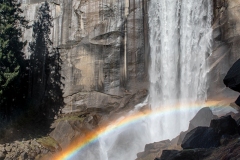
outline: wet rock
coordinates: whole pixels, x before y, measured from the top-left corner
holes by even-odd
[[[237,124],[235,120],[229,115],[230,116],[225,116],[218,119],[215,119],[211,121],[210,127],[212,127],[220,136],[225,134],[232,135],[233,135],[238,133]]]
[[[181,145],[183,149],[190,149],[201,148],[205,148],[218,147],[220,144],[220,137],[216,131],[212,128],[208,127],[198,127],[187,133]]]

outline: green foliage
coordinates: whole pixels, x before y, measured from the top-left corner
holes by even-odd
[[[24,63],[23,53],[22,50],[26,43],[26,42],[21,41],[22,33],[22,28],[28,28],[27,23],[28,23],[21,14],[23,12],[20,8],[20,4],[15,0],[0,0],[0,110],[3,115],[8,116],[10,115],[11,111],[16,105],[17,100],[18,100],[22,76],[26,67]]]
[[[58,148],[59,148],[58,142],[52,138],[48,136],[49,137],[44,137],[37,139],[37,142],[46,148],[52,151],[54,151]]]

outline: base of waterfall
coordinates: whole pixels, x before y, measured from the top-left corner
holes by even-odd
[[[224,115],[214,115],[210,109],[207,107],[200,110],[190,122],[188,130],[180,133],[177,137],[171,140],[165,140],[149,144],[146,145],[144,151],[137,154],[137,160],[200,160],[232,159],[236,159],[240,158],[239,152],[240,150],[240,114],[239,112],[235,113],[231,112]]]

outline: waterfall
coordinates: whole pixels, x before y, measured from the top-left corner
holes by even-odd
[[[150,92],[148,102],[153,110],[161,107],[165,107],[177,105],[180,107],[185,103],[194,103],[197,101],[204,101],[206,97],[206,83],[205,70],[206,66],[205,62],[207,57],[210,52],[211,40],[212,0],[150,0],[149,5],[149,34],[151,54],[151,63],[149,71],[150,83]],[[127,126],[114,131],[109,135],[100,137],[98,141],[88,146],[72,159],[83,159],[92,160],[96,159],[103,160],[132,160],[136,159],[136,154],[144,149],[145,144],[166,139],[174,138],[183,130],[187,129],[189,121],[192,117],[194,113],[180,113],[176,113],[147,118],[136,122],[132,125]]]
[[[149,72],[150,78],[150,88],[149,103],[153,109],[161,107],[167,107],[177,105],[180,107],[186,103],[194,103],[204,101],[206,98],[206,79],[205,75],[206,65],[205,61],[210,52],[211,40],[212,4],[212,0],[200,0],[196,1],[192,0],[151,0],[149,8],[150,45],[151,51],[151,64]],[[192,117],[194,113],[184,113],[180,114],[174,115],[169,122],[170,117],[161,117],[161,128],[158,133],[161,132],[163,137],[173,137],[172,130],[176,132],[187,129],[189,121]]]
[[[205,94],[206,84],[204,74],[206,56],[209,49],[211,36],[210,31],[211,33],[212,1],[208,0],[200,0],[196,1],[192,0],[151,0],[149,8],[150,43],[151,51],[151,64],[149,73],[151,85],[150,86],[150,103],[154,109],[155,108],[160,106],[173,105],[185,101],[190,102],[188,101],[194,102],[205,99],[206,93]]]

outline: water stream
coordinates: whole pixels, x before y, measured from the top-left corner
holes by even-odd
[[[206,98],[206,76],[205,72],[206,68],[206,59],[210,51],[211,41],[212,3],[210,0],[200,0],[196,1],[192,0],[151,0],[149,8],[150,43],[151,53],[151,64],[149,72],[150,78],[150,91],[149,102],[152,108],[155,109],[163,106],[167,107],[176,105],[180,107],[187,103],[203,102]],[[167,138],[175,136],[179,131],[186,130],[190,119],[194,116],[194,112],[175,114],[171,118],[167,117],[161,117],[160,127],[158,133],[160,132],[162,137]]]

